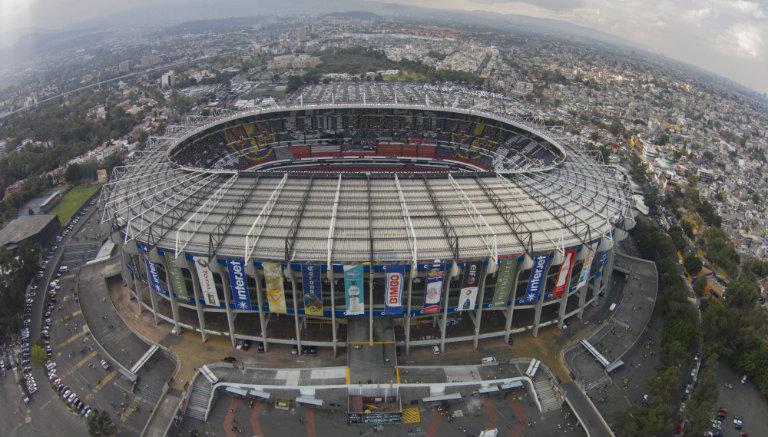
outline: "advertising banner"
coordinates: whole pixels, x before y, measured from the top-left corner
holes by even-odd
[[[190,296],[184,278],[181,268],[176,265],[172,256],[166,254],[166,261],[169,277],[172,283],[173,290],[177,297],[189,300]]]
[[[440,303],[443,290],[444,275],[445,265],[442,263],[436,263],[428,268],[425,286],[425,298],[423,306],[420,312],[422,314],[434,314],[440,312]]]
[[[564,260],[560,268],[559,273],[557,278],[553,295],[554,298],[558,298],[562,296],[567,288],[570,281],[571,271],[576,253],[575,249],[569,249],[565,251]]]
[[[553,256],[552,254],[548,254],[544,255],[538,255],[534,257],[534,264],[530,274],[529,280],[523,300],[523,304],[530,304],[538,302],[541,296],[541,293],[546,284],[546,273]]]
[[[578,282],[575,288],[579,289],[588,283],[592,263],[593,261],[597,245],[593,244],[592,246],[586,247],[587,253],[583,263],[582,269],[581,269]]]
[[[262,262],[265,277],[266,289],[266,294],[268,303],[269,311],[273,313],[286,314],[287,310],[283,282],[282,268],[280,264],[275,262]]]
[[[220,307],[220,302],[217,293],[217,289],[213,278],[213,274],[209,267],[209,265],[207,257],[200,257],[194,256],[193,260],[200,284],[201,291],[206,305]]]
[[[148,274],[152,287],[156,292],[160,294],[167,295],[167,292],[164,290],[160,281],[159,274],[155,265],[145,254],[144,259],[147,268]]]
[[[384,315],[392,315],[397,316],[403,314],[403,305],[402,301],[403,285],[405,281],[405,273],[409,266],[405,265],[393,265],[389,266],[385,266],[386,277],[385,286],[385,306]]]
[[[517,258],[513,258],[509,259],[502,259],[497,273],[497,277],[491,306],[506,306],[511,292],[515,284],[513,283],[517,266]]]
[[[321,266],[310,264],[303,264],[301,268],[302,272],[302,281],[304,308],[306,315],[323,316],[322,278]]]
[[[359,315],[364,314],[364,269],[362,265],[344,265],[344,280],[346,304],[347,309],[344,315]]]
[[[608,251],[603,251],[601,252],[600,253],[600,257],[598,263],[596,267],[595,275],[595,279],[597,279],[601,277],[603,268],[607,263],[608,257]]]
[[[475,304],[479,288],[478,286],[482,267],[482,262],[466,262],[463,274],[461,293],[458,304],[458,311],[463,311],[475,309]]]
[[[231,259],[226,262],[232,298],[232,303],[235,308],[241,310],[252,310],[252,309],[245,270],[245,264],[242,260],[236,259]]]
[[[137,248],[139,248],[142,257],[145,263],[145,265],[148,275],[148,282],[153,290],[159,294],[168,295],[167,291],[163,289],[157,269],[153,262],[149,259],[147,247],[143,244],[137,242]]]

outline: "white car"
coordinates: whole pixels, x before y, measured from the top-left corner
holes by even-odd
[[[435,345],[432,346],[432,351],[434,355],[438,355],[440,354],[440,350],[439,346]]]

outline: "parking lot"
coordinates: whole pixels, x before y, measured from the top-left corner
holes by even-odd
[[[58,304],[49,299],[58,300],[63,288],[61,284],[70,273],[69,267],[61,267],[60,260],[74,233],[78,232],[82,225],[78,223],[87,216],[87,210],[93,203],[85,205],[63,228],[50,247],[44,250],[39,270],[25,291],[25,304],[22,316],[23,326],[17,343],[6,345],[2,353],[2,392],[6,407],[1,410],[5,420],[1,420],[0,435],[17,435],[50,434],[52,422],[60,426],[57,431],[78,435],[84,433],[84,422],[81,416],[87,413],[88,409],[84,401],[78,403],[73,401],[71,405],[79,406],[79,414],[75,414],[71,407],[60,400],[59,395],[51,389],[50,381],[55,379],[51,374],[58,373],[51,362],[45,361],[46,368],[32,367],[32,345],[40,339],[46,358],[54,358],[55,345],[51,339]]]
[[[740,382],[742,375],[737,374],[732,368],[723,362],[719,364],[717,379],[719,384],[719,395],[717,400],[716,407],[724,407],[728,412],[722,431],[725,437],[738,437],[740,432],[746,432],[751,436],[763,436],[768,435],[768,403],[765,398],[759,391],[754,384],[748,381],[745,385]],[[734,416],[740,416],[743,420],[743,430],[739,431],[734,428],[733,422]]]
[[[55,348],[54,359],[59,370],[58,374],[63,384],[75,393],[86,403],[108,411],[120,430],[128,431],[132,434],[140,433],[149,416],[154,403],[134,394],[133,383],[115,370],[112,363],[105,360],[86,325],[79,303],[79,295],[74,292],[75,275],[70,275],[62,279],[62,292],[57,307],[58,317],[54,318],[51,331],[51,341]],[[104,359],[108,369],[101,364]]]

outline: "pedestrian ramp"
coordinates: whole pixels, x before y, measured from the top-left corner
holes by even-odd
[[[144,366],[155,353],[159,349],[157,345],[153,344],[139,359],[135,364],[131,367],[130,372],[136,375],[143,365]]]

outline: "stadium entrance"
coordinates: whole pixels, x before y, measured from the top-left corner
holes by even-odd
[[[389,318],[352,318],[348,323],[347,359],[349,372],[348,415],[350,423],[383,424],[401,422],[402,406],[397,386],[399,382],[393,321]]]

